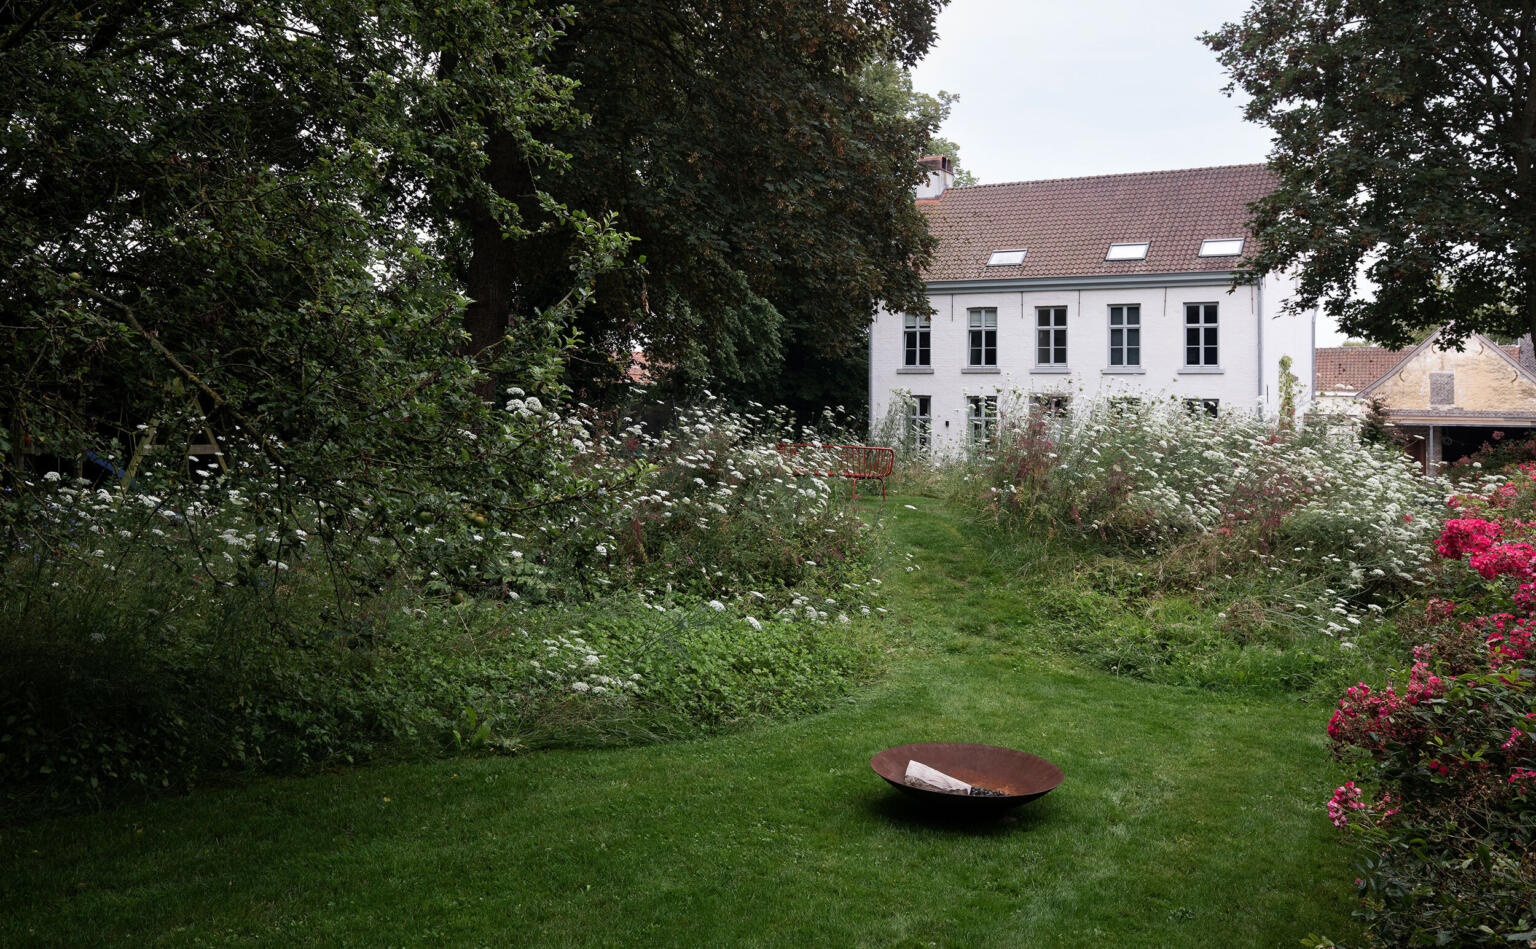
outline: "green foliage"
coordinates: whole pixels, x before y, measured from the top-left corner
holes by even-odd
[[[865,94],[874,101],[878,109],[892,115],[909,115],[925,128],[936,129],[947,119],[954,103],[960,98],[957,94],[941,91],[936,96],[913,89],[910,70],[888,60],[882,59],[868,64],[858,78]],[[962,167],[958,146],[950,140],[936,136],[931,136],[914,159],[938,154],[950,157],[953,164],[955,186],[968,186],[980,183],[975,175]]]
[[[1378,397],[1372,397],[1368,402],[1362,419],[1359,435],[1361,442],[1368,445],[1387,446],[1395,444],[1394,429],[1390,423],[1384,401]]]
[[[0,791],[22,808],[64,807],[258,773],[288,773],[394,755],[513,751],[543,744],[606,743],[690,735],[763,716],[801,713],[833,702],[871,667],[854,619],[871,613],[867,575],[875,532],[849,509],[840,484],[788,474],[769,417],[749,418],[707,407],[683,413],[677,429],[654,436],[632,426],[611,434],[519,393],[508,401],[500,431],[484,430],[465,458],[516,458],[520,443],[543,438],[535,484],[514,495],[510,482],[490,482],[474,496],[445,490],[371,496],[360,489],[351,507],[293,508],[262,468],[217,475],[144,465],[130,493],[51,476],[21,485],[0,592]]]
[[[1296,423],[1296,404],[1299,393],[1299,380],[1292,370],[1293,361],[1289,355],[1283,355],[1279,362],[1279,385],[1280,401],[1279,416],[1282,427],[1289,429],[1294,428]]]
[[[1527,941],[1536,927],[1536,868],[1530,860],[1536,840],[1536,648],[1531,635],[1533,551],[1528,542],[1536,483],[1528,471],[1518,470],[1508,480],[1456,498],[1436,549],[1451,562],[1434,571],[1423,612],[1403,618],[1405,640],[1414,643],[1410,668],[1385,687],[1362,682],[1345,691],[1327,728],[1334,752],[1354,766],[1356,779],[1336,791],[1328,809],[1335,825],[1346,828],[1360,850],[1359,916],[1368,926],[1368,946],[1509,944]]]
[[[648,0],[624,4],[581,2],[548,61],[560,76],[578,82],[572,103],[590,120],[547,133],[546,140],[572,156],[564,171],[543,183],[557,200],[571,207],[615,209],[615,226],[634,237],[643,262],[600,280],[595,297],[578,320],[583,349],[571,372],[585,398],[604,396],[615,357],[643,347],[652,366],[669,370],[679,386],[706,382],[716,391],[769,404],[785,403],[805,418],[829,404],[863,405],[865,331],[877,306],[913,313],[928,306],[918,269],[931,251],[931,238],[910,197],[922,173],[913,160],[931,134],[936,116],[889,107],[866,93],[859,76],[876,59],[909,66],[933,41],[937,0],[910,0],[874,5],[672,3]],[[520,321],[566,296],[561,234],[540,232],[510,243],[501,279],[517,290],[509,311]],[[534,201],[514,199],[529,225],[544,219]]]
[[[1409,343],[1420,328],[1444,323],[1447,340],[1464,340],[1472,331],[1517,336],[1536,328],[1536,235],[1529,210],[1536,197],[1536,113],[1528,108],[1534,19],[1529,7],[1484,1],[1448,5],[1430,0],[1384,3],[1365,0],[1284,2],[1261,0],[1240,20],[1202,37],[1247,99],[1243,113],[1276,134],[1268,162],[1278,178],[1275,191],[1257,203],[1253,225],[1260,242],[1251,262],[1257,273],[1298,272],[1298,291],[1286,306],[1301,313],[1321,304],[1347,332],[1397,349]],[[1374,296],[1359,294],[1356,283],[1363,272],[1377,286]]]
[[[522,323],[494,349],[469,359],[461,324],[465,205],[487,206],[499,230],[522,234],[522,221],[482,178],[493,125],[528,168],[543,171],[563,160],[528,131],[571,124],[570,84],[537,65],[558,34],[558,13],[490,0],[381,4],[366,0],[283,0],[197,4],[159,0],[153,3],[45,4],[7,35],[0,68],[11,94],[0,138],[0,303],[10,316],[0,328],[0,427],[11,450],[0,461],[0,523],[24,535],[35,512],[25,470],[56,465],[71,471],[88,450],[107,468],[137,473],[157,451],[162,478],[197,482],[187,458],[194,444],[214,441],[222,452],[219,469],[240,471],[267,496],[266,521],[300,518],[328,545],[340,520],[376,535],[426,510],[439,519],[470,490],[486,505],[537,495],[546,446],[538,422],[524,424],[484,405],[487,372],[511,376],[548,399],[558,394],[571,314],[596,273],[612,266],[626,243],[605,221],[566,210],[531,186],[545,223],[558,220],[572,235],[558,275],[566,301]],[[340,587],[354,582],[349,560],[332,559]]]

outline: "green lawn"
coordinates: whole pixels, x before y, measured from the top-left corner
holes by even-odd
[[[698,742],[623,750],[542,752],[519,758],[445,761],[262,783],[0,831],[0,944],[552,945],[1045,946],[1294,946],[1311,931],[1351,936],[1348,859],[1321,810],[1339,776],[1323,745],[1324,708],[1291,700],[1151,685],[1078,668],[1040,647],[1044,567],[1024,570],[940,502],[894,498],[886,505],[897,550],[912,550],[922,570],[889,572],[890,672],[875,687],[829,713]],[[968,826],[930,822],[869,771],[867,759],[886,746],[918,740],[963,740],[1015,746],[1052,759],[1068,776],[1059,790],[1000,821]]]

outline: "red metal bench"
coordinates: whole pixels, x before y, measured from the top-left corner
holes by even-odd
[[[882,491],[882,501],[886,496],[885,479],[893,473],[895,457],[894,449],[882,447],[839,445],[778,443],[777,449],[790,465],[794,474],[849,478],[852,482],[851,497],[856,497],[858,483],[862,480],[879,480]]]

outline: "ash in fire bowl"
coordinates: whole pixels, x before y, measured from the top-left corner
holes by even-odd
[[[905,745],[887,749],[871,759],[871,768],[898,789],[935,804],[977,810],[1001,810],[1038,798],[1058,786],[1064,778],[1063,772],[1049,761],[1020,751],[989,745],[935,742]]]

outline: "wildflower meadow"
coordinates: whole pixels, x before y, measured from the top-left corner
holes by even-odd
[[[554,447],[539,456],[538,494],[502,498],[441,490],[431,497],[346,494],[344,482],[299,504],[286,472],[231,443],[232,467],[148,463],[129,484],[80,480],[51,471],[27,481],[13,498],[9,560],[0,582],[6,661],[0,669],[0,785],[16,812],[65,808],[258,773],[288,773],[377,758],[679,737],[754,717],[823,707],[868,674],[871,656],[860,631],[884,612],[870,567],[874,528],[837,498],[841,485],[793,474],[773,446],[793,434],[776,415],[730,411],[707,399],[656,433],[575,405],[548,405],[515,389],[506,401],[506,427],[465,439],[492,460],[534,435]]]

